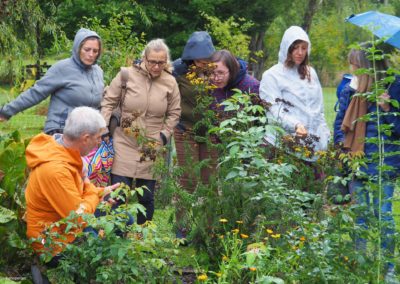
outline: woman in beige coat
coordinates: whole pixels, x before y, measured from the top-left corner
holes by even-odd
[[[121,126],[116,128],[113,136],[115,154],[110,183],[123,182],[130,187],[135,180],[135,187],[146,186],[148,190],[144,190],[143,196],[139,196],[139,201],[146,209],[146,215],[139,213],[137,217],[137,224],[143,224],[148,220],[152,220],[154,209],[154,189],[156,181],[152,171],[156,150],[167,143],[173,133],[173,130],[177,124],[181,113],[179,88],[174,78],[168,70],[170,66],[170,60],[169,49],[162,39],[156,39],[149,42],[142,53],[142,62],[126,68],[128,72],[128,78],[126,86],[126,93],[121,103],[122,109]],[[108,123],[112,112],[118,105],[121,99],[121,72],[119,72],[106,91],[102,103],[102,114]]]

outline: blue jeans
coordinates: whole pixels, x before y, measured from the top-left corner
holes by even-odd
[[[394,255],[395,242],[394,240],[395,224],[392,213],[392,199],[394,190],[394,186],[391,182],[383,181],[383,188],[381,204],[381,218],[382,222],[381,227],[381,246],[384,250],[385,255],[390,258]],[[365,188],[365,183],[361,180],[355,180],[350,183],[350,192],[354,199],[355,197],[356,204],[361,205],[356,211],[356,224],[368,230],[368,225],[370,218],[371,195],[372,195],[373,205],[373,214],[375,218],[379,218],[379,204],[378,191],[371,192]],[[366,250],[366,240],[360,236],[356,236],[355,243],[356,241],[356,249],[364,251]],[[388,266],[394,266],[389,261]]]

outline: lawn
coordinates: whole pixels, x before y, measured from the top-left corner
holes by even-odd
[[[336,88],[323,88],[324,107],[325,117],[326,120],[328,125],[331,130],[333,129],[333,124],[336,114],[334,110],[335,103],[337,102],[336,92]]]

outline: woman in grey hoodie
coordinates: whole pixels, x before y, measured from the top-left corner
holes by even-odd
[[[19,95],[16,99],[5,105],[0,110],[0,121],[6,120],[18,113],[39,103],[51,95],[47,118],[44,129],[46,134],[62,133],[68,115],[75,107],[86,106],[99,109],[104,87],[103,72],[101,68],[96,64],[101,52],[101,39],[97,33],[87,29],[81,28],[75,36],[72,53],[71,57],[57,62],[48,70],[44,77],[37,81],[34,86]]]

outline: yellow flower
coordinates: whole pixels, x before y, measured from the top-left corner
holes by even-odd
[[[241,238],[243,239],[247,239],[249,236],[245,234],[240,234]]]
[[[208,278],[206,274],[202,274],[200,275],[196,278],[200,281],[206,281]]]
[[[273,230],[269,229],[266,229],[266,232],[269,234],[273,234]]]
[[[271,237],[276,239],[280,238],[281,234],[272,234]]]
[[[224,235],[220,235],[219,237],[220,239],[224,239]]]
[[[100,229],[98,233],[98,235],[100,238],[104,238],[105,232],[103,229]]]
[[[228,258],[225,254],[222,258],[222,261],[228,261]]]
[[[349,259],[347,256],[344,256],[344,260],[347,262]]]
[[[293,251],[294,250],[297,250],[299,248],[296,246],[292,246]]]
[[[237,229],[233,229],[232,232],[232,233],[236,234],[239,233],[239,229],[235,228]]]
[[[249,270],[253,272],[257,270],[255,267],[249,267]]]
[[[236,221],[237,224],[243,224],[243,221]]]
[[[301,238],[300,236],[300,241],[304,242],[306,239],[303,235]]]
[[[218,221],[221,223],[226,223],[229,221],[227,219],[223,218]]]
[[[220,272],[214,274],[219,278],[222,276],[222,273]]]

